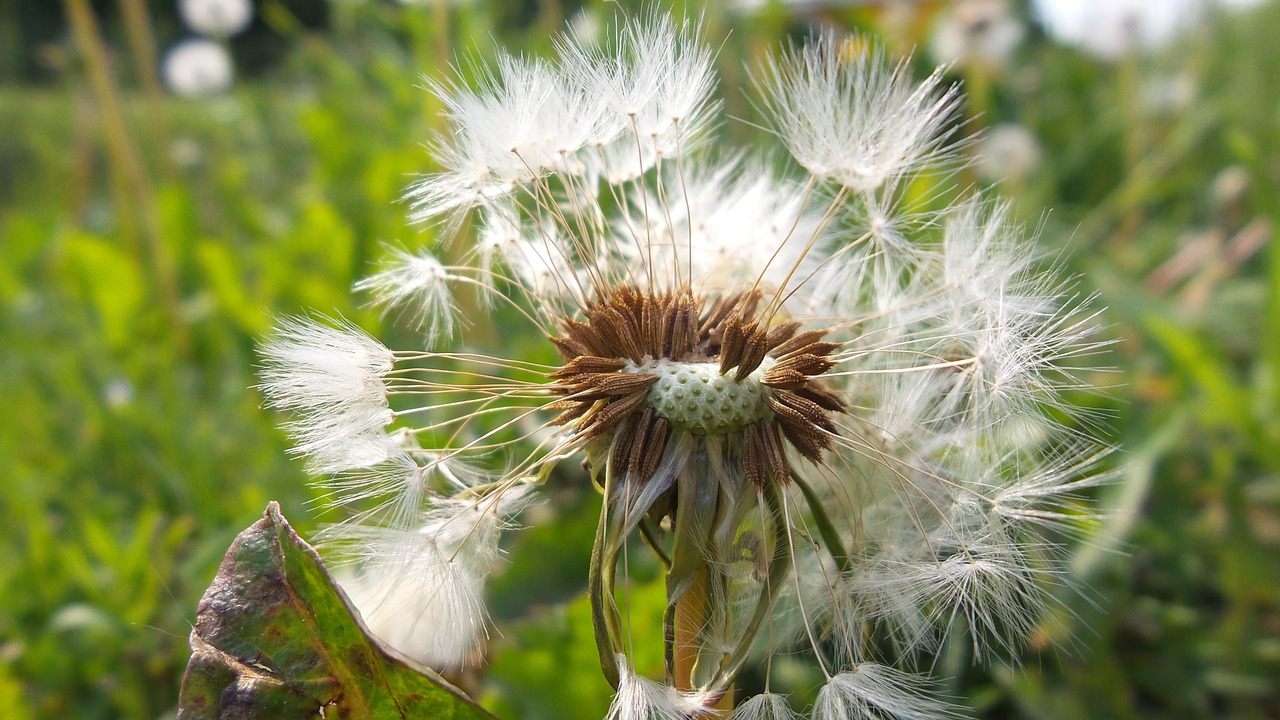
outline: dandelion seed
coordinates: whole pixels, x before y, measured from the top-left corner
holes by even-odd
[[[374,295],[376,303],[390,310],[397,308],[412,313],[416,324],[425,333],[427,346],[431,346],[439,335],[448,336],[453,332],[454,310],[449,283],[457,281],[437,259],[425,251],[415,254],[397,250],[393,265],[386,270],[357,282],[353,288],[358,291],[369,291]]]
[[[625,657],[620,656],[618,660],[619,684],[617,693],[605,720],[686,720],[707,715],[704,697],[696,693],[686,693],[637,675],[631,670]]]
[[[729,717],[729,720],[800,720],[801,715],[792,710],[785,697],[774,693],[762,693],[752,697],[737,707]]]

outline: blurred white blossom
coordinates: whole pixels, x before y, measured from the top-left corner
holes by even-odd
[[[981,138],[976,148],[976,168],[980,177],[989,182],[1008,180],[1017,182],[1023,180],[1035,170],[1040,162],[1042,154],[1041,146],[1035,135],[1024,126],[1013,123],[1003,123],[988,129]]]
[[[1163,47],[1180,34],[1201,24],[1214,9],[1241,10],[1260,4],[1260,0],[1031,0],[1035,15],[1043,23],[1050,35],[1065,43],[1079,46],[1083,50],[1104,60],[1114,60],[1131,53]]]
[[[253,18],[253,6],[251,0],[178,0],[178,12],[184,23],[193,32],[213,38],[226,38],[239,34],[248,28]]]
[[[162,67],[162,76],[166,85],[173,94],[185,97],[200,97],[218,94],[226,91],[231,86],[234,76],[233,61],[226,49],[215,41],[202,39],[188,39],[176,44],[166,53]]]
[[[1024,22],[1012,11],[1008,0],[960,0],[951,4],[944,10],[935,27],[930,48],[932,56],[940,62],[952,62],[962,65],[977,65],[1000,70],[1005,68],[1025,35]]]

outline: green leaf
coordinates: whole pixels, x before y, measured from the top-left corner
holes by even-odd
[[[200,604],[190,642],[193,652],[183,681],[178,714],[179,720],[262,718],[280,719],[330,717],[381,719],[385,718],[492,719],[491,715],[428,669],[417,668],[370,637],[323,566],[317,553],[295,534],[272,501],[261,520],[237,536]]]

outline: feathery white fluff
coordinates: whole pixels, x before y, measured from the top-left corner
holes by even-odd
[[[761,280],[764,288],[779,288],[791,277],[788,287],[800,289],[800,297],[810,297],[810,287],[799,288],[820,260],[800,257],[808,240],[819,230],[819,215],[806,200],[804,188],[778,176],[761,164],[732,159],[721,162],[691,162],[677,172],[671,168],[662,174],[660,192],[647,190],[643,199],[633,192],[626,197],[630,211],[616,225],[616,244],[625,261],[636,267],[652,264],[653,281],[664,287],[690,281],[707,290],[729,290]],[[643,207],[651,208],[644,223]]]
[[[235,73],[233,61],[229,53],[223,45],[209,39],[193,38],[179,41],[165,53],[161,70],[162,77],[167,88],[178,96],[192,98],[207,97],[227,91],[233,82]]]
[[[678,22],[657,12],[620,26],[606,48],[582,47],[566,41],[559,44],[564,73],[571,83],[600,100],[606,108],[606,126],[617,130],[612,137],[602,136],[595,153],[585,153],[582,159],[590,175],[615,184],[637,178],[662,159],[675,159],[689,152],[705,129],[717,104],[710,99],[715,83],[711,53],[699,40],[696,23]]]
[[[431,346],[439,336],[450,336],[454,325],[454,307],[449,285],[454,279],[440,262],[425,249],[415,254],[396,249],[391,265],[385,270],[354,283],[353,290],[372,292],[376,304],[384,306],[385,310],[399,309],[410,314],[417,326],[426,336],[427,345]]]
[[[249,26],[253,18],[253,6],[250,0],[178,0],[178,14],[191,31],[215,38],[226,38],[241,33]]]
[[[386,461],[403,453],[403,447],[385,429],[394,419],[394,413],[388,408],[350,408],[338,407],[326,412],[312,413],[282,424],[293,441],[291,453],[305,457],[307,470],[316,474],[328,474],[369,467]]]
[[[709,698],[705,693],[688,693],[679,691],[668,685],[655,682],[635,673],[625,655],[618,655],[619,686],[605,720],[686,720],[710,714],[703,702]]]
[[[355,325],[344,321],[321,322],[307,318],[283,318],[277,324],[273,337],[262,346],[263,369],[259,386],[271,407],[282,409],[304,409],[333,405],[353,404],[360,405],[385,403],[385,391],[380,378],[393,368],[394,356],[390,350]]]
[[[766,692],[752,697],[737,706],[729,716],[729,720],[800,720],[801,715],[793,710],[787,701],[786,697],[778,694]]]
[[[351,323],[336,320],[329,324],[306,318],[285,318],[277,324],[276,333],[261,349],[263,364],[260,387],[269,407],[295,412],[296,419],[284,424],[295,442],[291,452],[307,457],[310,472],[329,473],[374,465],[402,452],[396,442],[383,431],[393,420],[383,376],[393,368],[394,356],[387,348]]]
[[[872,663],[860,663],[855,669],[832,676],[819,692],[812,714],[813,720],[941,720],[965,716],[961,709],[945,700],[936,684],[928,678],[903,672],[884,665]]]
[[[394,537],[388,530],[382,543],[369,545],[369,560],[356,571],[338,574],[337,578],[373,635],[386,644],[425,665],[446,668],[462,666],[478,650],[484,636],[487,617],[482,599],[483,579],[466,564],[450,557],[433,538],[425,534],[399,533]]]
[[[762,96],[762,108],[772,120],[773,128],[799,164],[818,177],[831,179],[858,193],[871,193],[929,162],[945,160],[949,126],[961,103],[956,88],[942,88],[942,68],[921,83],[913,83],[906,62],[892,66],[881,51],[860,47],[860,39],[840,39],[827,34],[766,64],[755,80]]]
[[[564,159],[599,137],[603,107],[580,88],[572,85],[548,62],[500,54],[494,69],[482,72],[476,89],[442,81],[432,85],[446,106],[454,133],[438,138],[434,152],[444,171],[424,178],[414,185],[407,195],[417,219],[426,219],[455,210],[465,210],[473,205],[500,196],[564,166]]]
[[[499,534],[531,500],[526,486],[517,486],[481,499],[436,497],[410,521],[423,523],[414,529],[392,524],[342,524],[329,529],[325,542],[346,557],[337,578],[373,634],[387,644],[423,664],[438,667],[459,667],[471,659],[487,636],[487,617],[483,596],[485,582],[500,557]]]

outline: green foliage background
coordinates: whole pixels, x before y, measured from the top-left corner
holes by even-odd
[[[183,100],[162,95],[112,2],[98,7],[110,60],[96,57],[76,34],[43,49],[51,81],[0,86],[0,717],[152,718],[172,716],[196,603],[232,538],[276,498],[303,535],[322,521],[307,503],[316,496],[254,389],[254,345],[278,315],[316,310],[351,317],[399,347],[412,347],[413,333],[382,322],[348,292],[393,243],[413,247],[436,242],[429,229],[409,226],[399,196],[413,175],[433,168],[425,143],[439,126],[437,103],[418,86],[464,52],[484,57],[494,45],[543,53],[575,4],[481,2],[454,7],[333,0],[324,29],[305,29],[281,2],[261,0],[258,20],[279,38],[281,61],[215,99]],[[1280,258],[1275,245],[1280,192],[1280,6],[1271,5],[1218,18],[1158,52],[1102,63],[1031,32],[1007,70],[959,65],[953,72],[971,94],[969,129],[1016,121],[1034,131],[1043,146],[1039,167],[1024,180],[1000,184],[1052,255],[1059,255],[1108,311],[1107,393],[1078,398],[1101,411],[1121,479],[1098,497],[1112,517],[1072,561],[1087,590],[1063,595],[1065,607],[1033,638],[1021,668],[969,668],[962,642],[948,649],[939,666],[983,718],[1280,717]],[[503,718],[599,718],[608,702],[581,599],[596,498],[571,468],[550,481],[550,500],[510,547],[510,563],[493,585],[496,632],[486,667],[454,679]],[[699,8],[719,55],[728,113],[750,119],[742,68],[814,20],[873,32],[928,66],[928,38],[940,4],[924,2],[902,11],[863,7],[795,14],[776,6],[742,17],[718,3]],[[496,331],[502,320],[473,316],[467,344],[525,356],[547,353],[540,339]],[[1152,107],[1151,89],[1172,78],[1188,78],[1194,93],[1180,108]],[[804,689],[814,672],[798,659],[775,669],[776,681]],[[729,121],[720,131],[741,143],[762,140],[746,123]],[[105,70],[120,104],[91,83],[94,70]],[[633,602],[658,604],[660,591],[640,588]]]

